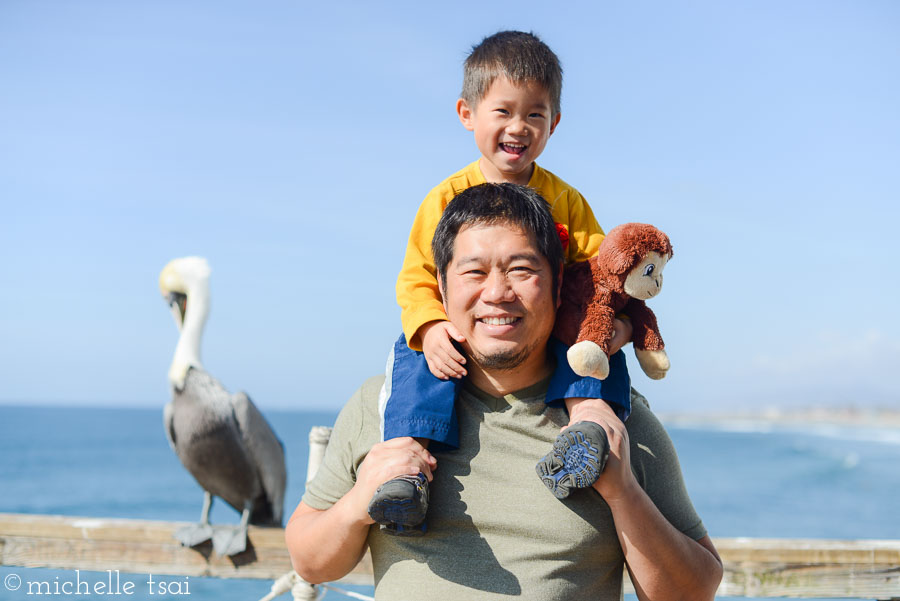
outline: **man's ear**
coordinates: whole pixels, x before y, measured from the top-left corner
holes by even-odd
[[[559,122],[561,117],[561,113],[557,113],[553,119],[552,118],[549,135],[553,134]]]
[[[443,281],[439,272],[436,274],[437,278],[437,282],[440,294],[441,294],[441,301],[443,306],[446,314],[447,309],[446,302],[446,294],[445,296]]]
[[[558,278],[557,278],[556,303],[556,309],[559,309],[561,305],[561,292],[564,274],[564,270],[565,266],[563,262],[560,265]]]
[[[460,120],[463,125],[467,130],[472,131],[474,127],[473,119],[474,115],[474,111],[472,107],[470,107],[465,99],[459,98],[456,104],[456,110]]]

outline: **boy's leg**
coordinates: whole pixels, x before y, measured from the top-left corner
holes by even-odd
[[[393,346],[386,365],[386,376],[379,398],[379,411],[381,419],[382,440],[406,436],[428,439],[458,449],[459,439],[458,424],[455,413],[455,401],[460,381],[456,379],[440,380],[431,373],[422,352],[414,351],[407,346],[405,336],[401,335]]]
[[[556,497],[565,499],[574,489],[590,487],[596,480],[605,466],[609,450],[606,432],[600,425],[592,422],[578,422],[565,429],[557,438],[552,450],[536,466],[537,474]],[[557,358],[557,366],[548,389],[547,402],[551,404],[565,402],[569,410],[578,402],[588,399],[603,399],[613,408],[619,418],[624,421],[630,413],[630,382],[624,356],[621,350],[610,357],[610,376],[603,381],[579,376],[572,371],[566,359],[566,345],[552,338],[550,342],[552,354]]]
[[[580,398],[603,399],[611,406],[618,417],[624,422],[631,411],[631,384],[624,352],[620,350],[610,357],[610,373],[605,380],[579,376],[569,366],[566,355],[568,348],[556,338],[550,337],[548,349],[556,359],[556,366],[548,388],[546,403],[555,406],[562,406],[565,399]]]
[[[429,370],[423,353],[410,350],[402,334],[393,347],[387,362],[385,381],[379,396],[379,406],[383,440],[410,435],[426,448],[435,443],[458,449],[458,425],[455,413],[455,402],[459,381],[455,380],[446,381],[436,378]],[[421,473],[416,476],[402,476],[388,481],[377,489],[368,507],[369,515],[389,533],[403,535],[422,535],[425,530],[425,517],[428,505],[429,485],[426,477]]]

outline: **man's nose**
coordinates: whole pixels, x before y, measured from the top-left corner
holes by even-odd
[[[486,279],[482,294],[482,297],[485,302],[495,303],[510,302],[515,299],[515,294],[506,273],[497,271],[492,271]]]

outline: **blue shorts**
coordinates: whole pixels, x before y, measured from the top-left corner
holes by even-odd
[[[402,333],[388,356],[385,381],[379,396],[379,408],[382,430],[382,440],[406,436],[426,438],[452,448],[459,448],[458,422],[455,412],[455,401],[461,381],[457,379],[441,380],[430,372],[423,353],[409,348]],[[553,406],[564,406],[564,399],[577,397],[600,398],[608,402],[622,421],[626,420],[631,410],[630,393],[631,386],[624,354],[621,350],[610,357],[610,374],[605,380],[579,376],[572,371],[566,359],[567,346],[552,337],[547,345],[557,364],[549,385],[545,402]]]

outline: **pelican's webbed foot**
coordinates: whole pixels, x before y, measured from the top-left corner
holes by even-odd
[[[221,556],[232,556],[244,552],[247,546],[247,527],[242,525],[236,526],[221,526],[217,525],[214,529],[212,540],[213,547],[216,553]]]
[[[180,542],[183,546],[192,547],[199,545],[209,540],[213,537],[213,530],[209,523],[209,514],[212,502],[212,494],[204,490],[204,499],[201,514],[201,519],[199,523],[183,527],[177,530],[174,534],[174,538]]]
[[[222,526],[215,526],[212,539],[214,551],[221,556],[232,556],[244,552],[247,546],[248,527],[249,519],[253,503],[247,502],[242,513],[241,521],[239,525],[234,527]]]
[[[174,535],[175,537],[183,546],[192,547],[199,545],[213,538],[213,530],[209,523],[199,523],[183,527],[177,530]]]

